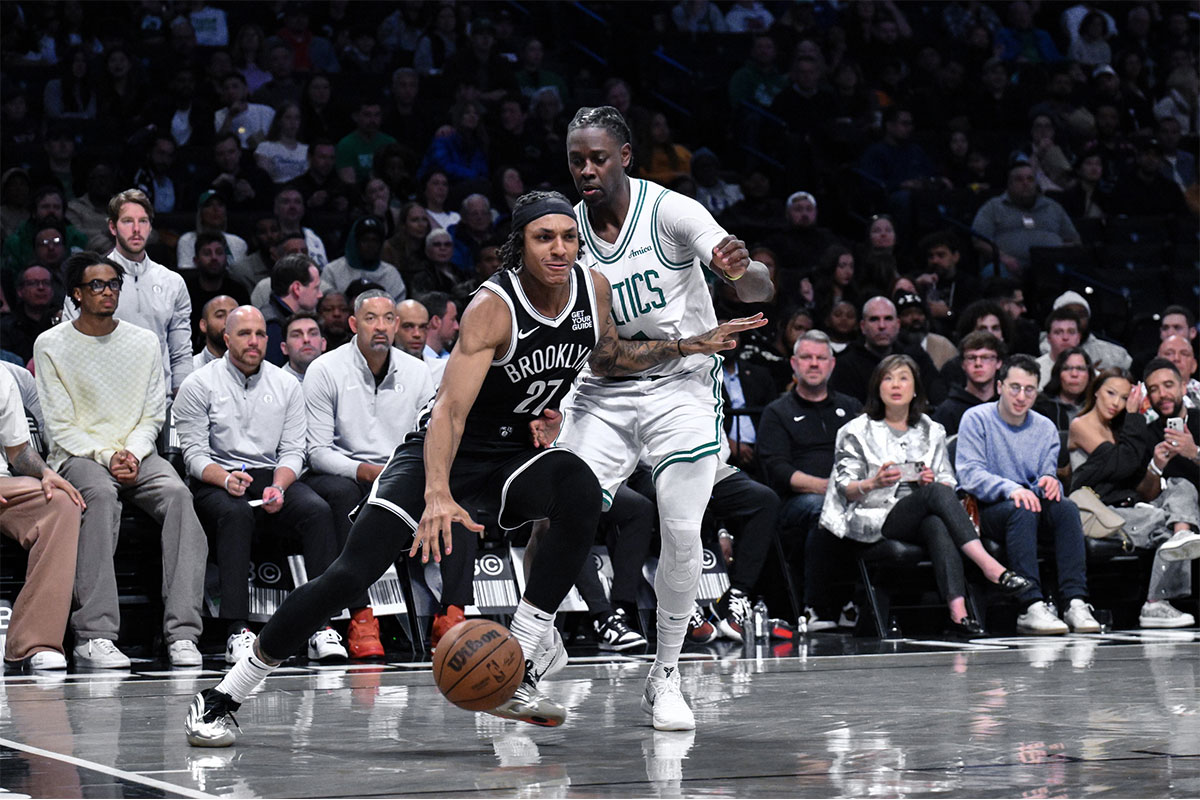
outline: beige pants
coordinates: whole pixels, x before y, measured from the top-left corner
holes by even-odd
[[[4,657],[5,661],[18,661],[44,649],[63,652],[63,640],[70,610],[76,563],[81,511],[63,491],[55,489],[51,501],[46,501],[41,482],[33,477],[0,477],[0,495],[7,501],[0,512],[0,531],[19,542],[29,553],[25,584],[17,597],[8,631]]]

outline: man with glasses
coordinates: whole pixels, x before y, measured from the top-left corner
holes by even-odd
[[[195,644],[201,632],[200,610],[208,545],[192,506],[192,496],[172,466],[154,451],[166,411],[165,379],[159,339],[142,327],[116,317],[126,273],[120,262],[86,250],[67,259],[66,268],[74,320],[41,334],[34,346],[37,383],[52,447],[48,464],[79,489],[88,508],[81,525],[74,591],[79,606],[70,619],[76,637],[75,666],[127,669],[131,662],[114,644],[119,632],[119,607],[113,555],[118,540],[123,500],[130,500],[150,514],[161,527],[165,641],[172,666],[201,666],[201,656]]]
[[[18,355],[25,364],[32,358],[34,342],[39,335],[53,325],[57,307],[54,303],[54,284],[52,275],[45,267],[35,264],[25,269],[18,275],[16,283],[16,301],[12,311],[0,315],[0,334],[3,349]]]
[[[983,536],[1005,542],[1010,569],[1030,580],[1031,586],[1017,601],[1027,607],[1017,620],[1018,633],[1032,635],[1099,632],[1099,627],[1087,602],[1084,540],[1079,510],[1066,496],[1056,474],[1060,444],[1058,431],[1050,420],[1031,410],[1038,394],[1039,368],[1033,357],[1019,353],[1005,360],[997,375],[997,402],[977,405],[964,413],[960,424],[956,455],[956,469],[961,488],[977,497],[981,507]],[[1058,598],[1066,610],[1062,620],[1047,603],[1040,584],[1037,553],[1039,535],[1052,541],[1057,566]]]
[[[945,427],[948,437],[958,433],[961,418],[967,409],[996,400],[997,389],[995,376],[1006,353],[1005,345],[1000,339],[984,331],[974,331],[963,338],[961,344],[963,352],[962,365],[966,377],[965,384],[952,386],[946,398],[937,408],[931,418]]]
[[[172,398],[193,368],[191,329],[191,302],[183,277],[150,259],[146,251],[152,228],[154,209],[148,197],[139,189],[128,189],[112,197],[108,205],[108,231],[115,239],[115,246],[106,259],[119,263],[128,279],[117,294],[116,318],[147,329],[156,335],[160,344],[162,368],[164,372],[164,389]],[[63,307],[63,320],[75,320],[80,312],[69,296]],[[68,286],[68,294],[77,288]]]

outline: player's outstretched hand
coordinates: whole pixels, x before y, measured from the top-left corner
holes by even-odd
[[[545,409],[541,416],[529,423],[532,442],[535,449],[545,449],[551,447],[558,436],[562,422],[562,414],[554,409]]]
[[[733,349],[737,344],[737,340],[731,337],[736,334],[766,325],[768,321],[761,312],[750,317],[734,319],[724,323],[715,328],[710,330],[703,334],[682,340],[681,351],[684,355],[705,354],[711,354],[726,350]]]
[[[431,556],[435,562],[440,562],[443,549],[446,554],[452,553],[452,538],[451,531],[454,523],[461,524],[473,532],[478,533],[484,531],[484,526],[474,522],[467,511],[460,506],[449,493],[428,497],[426,507],[414,536],[414,541],[409,552],[409,557],[416,557],[419,550],[423,564],[428,562]]]
[[[739,239],[732,235],[727,235],[713,248],[712,257],[712,265],[718,268],[729,278],[735,280],[745,273],[751,262],[749,251],[744,241]]]

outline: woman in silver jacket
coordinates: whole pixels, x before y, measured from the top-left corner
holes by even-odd
[[[987,552],[954,490],[956,480],[947,455],[945,428],[924,414],[926,402],[916,362],[907,355],[886,356],[871,375],[864,412],[837,432],[834,467],[822,510],[821,525],[837,536],[871,544],[885,538],[922,545],[932,560],[938,589],[949,607],[951,632],[974,637],[984,633],[982,626],[968,614],[965,602],[965,580],[961,553],[978,566],[985,577],[1010,594],[1018,594],[1029,586],[1028,580],[1005,568]]]

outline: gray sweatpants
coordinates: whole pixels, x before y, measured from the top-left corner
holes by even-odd
[[[1171,478],[1166,480],[1163,491],[1152,503],[1113,509],[1126,520],[1125,531],[1137,549],[1156,549],[1149,583],[1148,600],[1155,601],[1188,596],[1190,592],[1192,561],[1164,561],[1158,548],[1173,535],[1175,523],[1186,523],[1194,529],[1200,529],[1200,503],[1196,486],[1182,478]]]
[[[80,529],[74,593],[78,607],[71,616],[72,628],[79,639],[104,638],[116,641],[119,631],[119,603],[113,559],[117,547],[123,500],[131,501],[161,525],[164,619],[164,632],[167,643],[182,640],[198,641],[202,627],[201,608],[208,548],[206,537],[195,513],[191,493],[168,461],[153,453],[141,462],[137,482],[129,486],[119,484],[105,467],[92,460],[72,456],[59,472],[79,490],[87,503]]]

